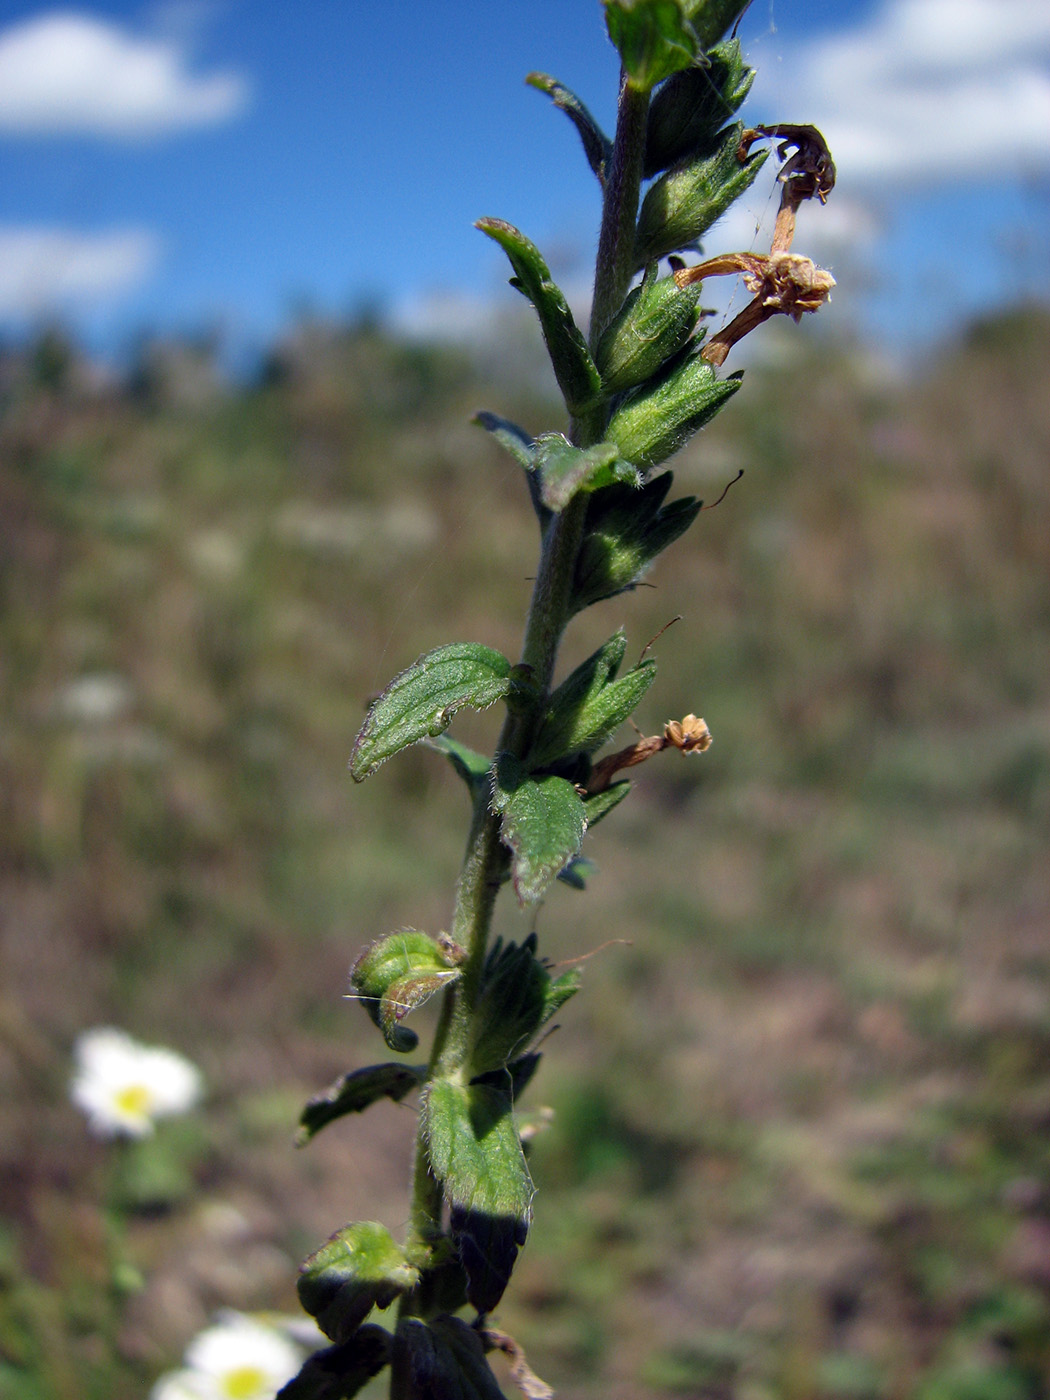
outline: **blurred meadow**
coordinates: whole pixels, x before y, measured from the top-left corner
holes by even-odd
[[[789,354],[748,369],[744,391],[675,463],[676,491],[715,500],[741,467],[746,474],[656,567],[647,587],[592,609],[573,625],[566,666],[623,624],[634,656],[673,616],[683,615],[654,645],[661,669],[638,718],[646,733],[695,710],[715,735],[703,757],[667,752],[637,770],[632,798],[588,839],[596,869],[584,894],[559,885],[533,918],[551,960],[586,958],[584,992],[562,1012],[524,1109],[555,1111],[532,1145],[536,1222],[498,1318],[564,1400],[703,1397],[707,1400],[1039,1400],[1050,1395],[1050,480],[1050,315],[1031,307],[984,320],[908,369],[849,344],[788,331]],[[492,355],[402,341],[364,316],[344,325],[305,321],[275,347],[255,384],[225,384],[201,343],[147,346],[126,382],[99,385],[59,333],[4,354],[0,375],[0,1393],[12,1400],[136,1400],[219,1307],[295,1312],[295,1264],[336,1226],[359,1217],[404,1226],[413,1114],[389,1102],[332,1125],[302,1152],[291,1145],[300,1104],[339,1074],[378,1058],[374,1027],[346,995],[348,966],[367,942],[403,925],[438,931],[446,924],[468,814],[462,786],[440,755],[414,749],[355,789],[345,766],[368,697],[426,648],[471,639],[517,654],[536,526],[515,468],[468,419],[487,406],[538,432],[558,421],[550,392],[513,323]],[[74,1040],[102,1024],[190,1055],[208,1081],[205,1105],[138,1145],[97,1142],[67,1096]],[[452,728],[479,747],[492,741],[497,720],[484,714]],[[140,1279],[114,1268],[113,1216]],[[498,929],[519,938],[530,925],[505,899]]]

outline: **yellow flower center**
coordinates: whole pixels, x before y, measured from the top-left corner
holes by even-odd
[[[122,1113],[135,1117],[148,1116],[152,1100],[152,1093],[146,1086],[139,1084],[132,1084],[120,1090],[115,1097],[116,1106]]]
[[[265,1393],[267,1378],[264,1372],[257,1367],[248,1365],[236,1368],[226,1373],[222,1380],[222,1394],[230,1400],[250,1400]]]

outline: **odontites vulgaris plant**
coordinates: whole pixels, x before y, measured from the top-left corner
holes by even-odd
[[[513,286],[533,305],[564,405],[566,422],[537,436],[487,411],[475,419],[520,466],[539,527],[539,557],[520,655],[513,660],[481,642],[437,646],[400,673],[371,704],[352,750],[349,770],[357,783],[411,745],[423,744],[446,758],[464,783],[472,815],[448,931],[403,929],[377,938],[354,963],[350,984],[394,1057],[351,1071],[306,1106],[300,1124],[301,1143],[337,1118],[362,1112],[380,1099],[415,1100],[418,1115],[412,1195],[403,1239],[373,1220],[344,1225],[302,1265],[298,1294],[330,1341],[280,1393],[284,1400],[343,1400],[388,1367],[392,1400],[496,1400],[502,1393],[487,1358],[503,1352],[511,1381],[532,1399],[552,1394],[528,1367],[518,1345],[491,1322],[528,1234],[534,1194],[516,1106],[539,1065],[541,1030],[579,988],[578,968],[556,975],[531,932],[519,942],[489,939],[494,903],[505,886],[526,910],[560,882],[580,890],[585,884],[584,839],[631,791],[624,772],[668,749],[698,756],[712,742],[706,723],[693,714],[667,722],[661,734],[603,753],[655,681],[656,661],[646,653],[632,666],[622,630],[554,682],[560,642],[570,618],[597,601],[628,593],[702,512],[700,500],[676,496],[665,463],[741,389],[741,375],[719,373],[734,342],[774,314],[813,312],[827,299],[833,278],[791,249],[796,209],[803,198],[827,199],[835,170],[820,134],[808,126],[745,127],[734,118],[754,79],[733,30],[748,0],[605,0],[605,22],[622,64],[615,134],[609,138],[574,92],[546,74],[527,78],[572,120],[603,196],[589,334],[580,328],[538,248],[503,219],[483,218],[476,226],[508,256]],[[770,152],[761,140],[780,142],[782,199],[771,252],[723,252],[688,269],[682,261],[751,184]],[[728,273],[741,275],[755,300],[729,326],[705,339],[699,282]],[[494,755],[477,753],[446,732],[459,709],[502,706],[504,717]],[[430,1052],[420,1053],[410,1013],[433,996],[441,1006]]]

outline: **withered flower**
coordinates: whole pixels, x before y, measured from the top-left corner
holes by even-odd
[[[804,200],[816,197],[823,205],[835,184],[836,170],[824,137],[814,126],[782,124],[745,130],[736,155],[742,162],[747,160],[751,146],[758,138],[782,138],[776,152],[785,163],[778,177],[783,189],[769,254],[737,253],[720,255],[691,268],[679,268],[673,274],[675,283],[682,289],[709,276],[741,274],[754,299],[733,321],[710,339],[701,352],[701,358],[716,366],[722,364],[733,344],[775,314],[787,314],[797,322],[804,313],[817,311],[828,299],[835,282],[829,271],[817,267],[810,258],[789,252],[794,236],[796,210]]]

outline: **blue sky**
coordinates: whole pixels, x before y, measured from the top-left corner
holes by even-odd
[[[549,0],[486,5],[470,0],[377,4],[367,0],[98,0],[59,6],[32,0],[0,0],[0,330],[15,331],[59,315],[99,350],[117,352],[142,332],[221,329],[232,344],[260,345],[286,325],[297,307],[337,314],[373,302],[406,326],[426,329],[444,316],[469,329],[507,296],[499,253],[470,226],[483,213],[509,218],[538,242],[572,297],[585,299],[599,197],[569,122],[522,80],[531,68],[550,72],[574,89],[611,127],[617,68],[597,0]],[[827,312],[885,345],[923,346],[974,312],[1048,290],[1043,248],[1050,201],[1050,2],[1030,0],[754,0],[740,33],[759,76],[745,113],[751,120],[815,122],[824,128],[839,166],[839,183],[827,206],[802,211],[795,247],[833,269],[840,285]],[[707,251],[762,246],[777,200],[767,180],[712,233]]]

